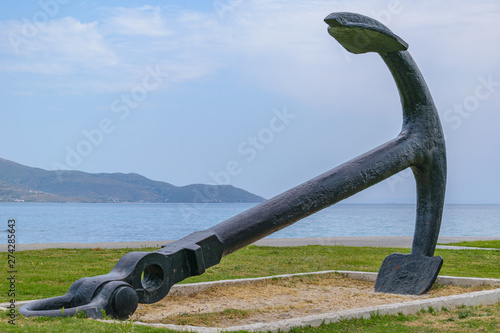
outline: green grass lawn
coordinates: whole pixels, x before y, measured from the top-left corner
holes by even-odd
[[[430,309],[426,311],[421,311],[412,315],[389,315],[383,316],[375,314],[369,319],[360,319],[342,320],[336,323],[326,324],[316,327],[293,328],[289,333],[329,333],[333,332],[358,333],[368,332],[377,333],[395,332],[400,333],[428,333],[432,332],[439,333],[498,332],[500,327],[500,303],[495,305],[471,307],[463,306],[453,310],[443,309]],[[135,325],[131,322],[115,323],[103,323],[91,319],[77,318],[18,318],[15,326],[5,324],[5,315],[0,313],[0,331],[5,332],[32,332],[41,333],[45,332],[58,333],[82,332],[103,333],[128,332],[143,333],[176,332],[171,330]],[[241,333],[247,333],[244,331],[237,331]]]
[[[249,246],[224,258],[219,265],[209,268],[205,274],[187,279],[183,283],[275,275],[280,274],[332,270],[345,270],[377,272],[384,258],[394,252],[409,253],[409,249],[327,246],[282,247],[284,248]],[[51,297],[65,294],[73,282],[80,278],[108,273],[122,256],[133,250],[127,249],[49,249],[44,250],[16,252],[16,301]],[[444,263],[440,275],[475,277],[500,278],[500,251],[468,250],[437,250],[435,254],[444,257]],[[17,320],[19,332],[60,332],[79,332],[84,327],[83,331],[96,332],[154,332],[158,330],[123,324],[115,326],[81,318],[24,318],[18,314]],[[7,318],[2,314],[0,325],[0,332],[14,327],[7,324]],[[0,279],[0,290],[8,290],[8,279]],[[7,292],[0,294],[0,302],[8,302]],[[494,321],[498,319],[498,306],[492,310],[495,314]],[[362,321],[355,325],[367,326],[366,322]],[[7,253],[3,253],[5,265],[7,262]],[[142,251],[152,251],[157,249],[142,249]],[[410,320],[420,320],[404,315]],[[396,319],[385,319],[392,323]]]

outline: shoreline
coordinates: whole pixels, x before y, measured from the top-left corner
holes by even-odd
[[[253,243],[253,245],[262,246],[280,247],[295,246],[319,245],[336,246],[373,247],[411,248],[413,237],[407,236],[376,236],[374,237],[345,237],[291,238],[265,238]],[[166,240],[162,241],[142,241],[120,242],[75,243],[44,243],[16,244],[16,251],[37,250],[56,248],[62,248],[69,249],[74,248],[79,249],[92,248],[115,249],[123,248],[138,249],[146,247],[159,247],[165,244],[172,242],[172,240]],[[487,237],[473,236],[444,236],[438,238],[438,243],[453,243],[466,241],[500,240],[500,236]],[[7,244],[1,244],[0,251],[7,252]],[[449,248],[448,245],[442,248]]]

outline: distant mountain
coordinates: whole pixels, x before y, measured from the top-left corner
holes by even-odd
[[[165,182],[151,180],[138,174],[108,173],[91,174],[79,171],[49,171],[38,168],[33,168],[0,158],[0,202],[145,202],[193,203],[200,202],[223,202],[227,203],[244,202],[262,202],[266,199],[230,185],[212,185],[196,184],[179,187]]]

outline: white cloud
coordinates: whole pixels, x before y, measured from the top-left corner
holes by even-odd
[[[105,9],[104,12],[109,12],[111,15],[105,18],[106,23],[110,33],[122,34],[131,36],[138,35],[153,37],[167,36],[172,35],[172,31],[168,28],[165,16],[160,7],[154,7],[146,5],[138,8],[132,8],[118,7]]]
[[[99,21],[84,23],[73,17],[50,20],[45,24],[33,25],[33,33],[26,37],[26,23],[20,20],[4,22],[0,22],[0,38],[0,54],[3,58],[0,64],[0,72],[9,73],[23,73],[47,76],[67,76],[64,78],[44,80],[43,88],[49,88],[60,93],[66,91],[71,94],[89,91],[127,91],[143,78],[146,66],[161,66],[169,73],[164,86],[169,83],[193,79],[211,73],[220,66],[215,57],[207,57],[207,43],[203,37],[204,29],[195,29],[201,25],[207,29],[207,22],[202,14],[181,12],[175,13],[162,12],[159,8],[146,6],[139,8],[123,8],[107,9],[106,12],[112,14]],[[39,89],[40,80],[30,80],[24,89]],[[19,42],[14,49],[10,44],[8,36],[18,36]],[[178,30],[175,37],[170,36],[174,33],[167,28],[167,21]]]
[[[66,61],[80,64],[84,66],[88,65],[91,67],[112,66],[117,64],[118,58],[107,44],[99,31],[97,22],[87,23],[82,23],[73,18],[66,18],[59,20],[55,20],[42,29],[38,43],[40,51],[64,57]]]
[[[73,71],[70,66],[62,64],[51,63],[33,62],[32,63],[28,62],[18,63],[10,61],[3,61],[0,65],[0,72],[9,73],[26,73],[46,75],[72,75]]]
[[[10,45],[6,45],[6,39],[3,39],[3,51],[10,60],[10,64],[2,66],[0,70],[12,72],[28,72],[49,75],[66,75],[75,73],[78,68],[96,68],[104,66],[113,66],[118,62],[117,57],[104,41],[97,29],[97,22],[87,23],[82,23],[71,17],[52,20],[44,24],[33,25],[30,35],[25,33],[27,23],[20,21],[12,21],[2,24],[3,36],[9,38]]]
[[[442,2],[426,2],[426,7],[417,3],[408,4],[408,8],[402,15],[404,19],[398,21],[398,28],[410,39],[415,39],[420,47],[424,47],[428,57],[444,65],[451,66],[458,66],[462,63],[467,62],[471,65],[492,65],[500,56],[500,49],[498,41],[500,33],[500,2],[458,2],[452,7]],[[476,59],[482,59],[479,64]]]

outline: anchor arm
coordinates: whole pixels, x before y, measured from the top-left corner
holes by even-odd
[[[446,150],[443,131],[436,108],[429,90],[421,73],[408,51],[397,51],[380,54],[382,58],[390,70],[395,80],[401,99],[403,110],[403,129],[414,136],[415,148],[420,156],[412,165],[413,174],[416,180],[417,190],[417,212],[414,239],[412,247],[412,253],[425,255],[431,257],[434,253],[439,234],[444,203],[446,183]]]

